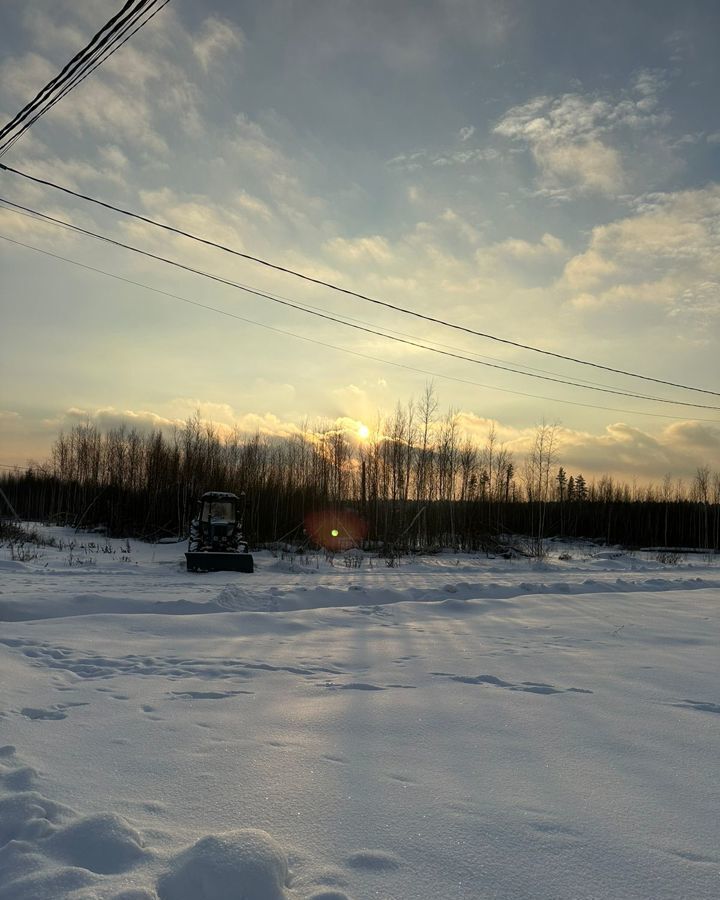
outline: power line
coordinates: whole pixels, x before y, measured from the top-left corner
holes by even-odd
[[[511,346],[598,369],[680,389],[720,396],[720,392],[682,384],[620,369],[547,350],[480,331],[366,295],[232,248],[106,202],[0,163],[0,169],[110,210],[127,216],[205,245],[213,247],[241,258],[355,298],[436,324]]]
[[[97,269],[38,248],[12,239],[8,237],[0,235],[5,240],[24,247],[91,270],[143,287],[148,287],[141,283],[126,279],[120,276]],[[491,356],[477,354],[459,347],[432,340],[431,343],[439,347],[462,353],[468,352],[473,354],[471,361],[477,361],[481,363],[488,360],[494,362],[502,363],[504,360]],[[326,312],[323,308],[314,306],[306,301],[300,302],[292,301],[284,295],[275,292],[267,295],[277,300],[285,300],[288,304],[305,311]],[[525,365],[517,362],[512,364],[517,368],[517,374],[527,374],[519,370],[524,369],[533,372],[561,377],[559,373]],[[386,337],[397,335],[417,340],[421,340],[415,335],[386,327],[382,333]],[[343,323],[354,322],[372,327],[372,323],[362,319],[345,314],[342,318]],[[574,383],[581,387],[590,386],[607,387],[601,383],[580,378],[576,378]],[[8,211],[40,221],[42,214],[34,214],[14,208]],[[655,399],[634,393],[628,393],[628,395],[642,399]],[[243,288],[249,287],[240,283],[236,283],[238,287]],[[425,343],[426,349],[434,350]],[[70,230],[73,226],[63,226]],[[60,226],[59,222],[51,223]],[[10,202],[0,200],[0,202]]]
[[[166,6],[169,0],[164,0],[161,6],[157,7],[154,12],[139,24],[123,39],[118,41],[100,58],[94,64],[90,64],[55,98],[49,103],[47,107],[39,112],[25,125],[23,129],[12,138],[0,151],[0,157],[4,156],[12,147],[34,123],[40,117],[78,85],[82,82],[132,37],[136,33]],[[127,28],[123,33],[127,32]]]
[[[8,241],[38,252],[43,253],[73,264],[90,269],[120,280],[143,287],[148,287],[141,283],[132,281],[113,274],[94,269],[76,261],[65,258],[26,244],[4,237]],[[486,361],[504,363],[505,361],[496,357],[478,354],[453,345],[449,345],[435,340],[429,341],[438,347],[462,353],[472,353],[471,361],[476,361],[481,364]],[[306,311],[326,312],[323,308],[312,305],[306,301],[301,302],[289,300],[286,296],[273,292],[266,295],[275,300],[284,301],[296,308]],[[559,373],[514,362],[512,371],[518,374],[528,374],[520,370],[527,370],[530,374],[535,372],[547,375],[552,375],[562,378]],[[602,388],[608,386],[602,383],[580,378],[576,378],[573,382],[568,382],[574,386],[583,387],[597,387]],[[386,327],[381,334],[386,337],[397,335],[415,340],[421,340],[416,335]],[[362,319],[345,314],[342,318],[343,325],[349,322],[355,322],[372,327],[372,323]],[[26,211],[21,211],[16,207],[10,211],[18,215],[41,221],[42,214],[32,214]],[[647,399],[654,400],[655,398],[629,391],[626,395],[640,399]],[[239,288],[252,290],[249,286],[234,282]],[[428,338],[424,338],[427,344],[422,345],[429,350],[435,349],[427,345]],[[63,225],[66,229],[71,230],[75,226]],[[61,222],[50,223],[61,227]],[[677,402],[663,400],[660,402]],[[683,401],[677,401],[681,406]],[[0,202],[9,203],[0,199]],[[707,407],[713,409],[717,407]]]
[[[284,329],[241,316],[235,313],[178,295],[80,262],[16,240],[0,234],[1,239],[93,272],[112,278],[211,312],[309,343],[371,361],[421,374],[426,376],[524,397],[592,409],[682,421],[682,417],[663,414],[609,407],[534,394],[500,387],[431,371],[392,361],[309,337]],[[717,423],[717,420],[693,417],[693,421]],[[253,293],[258,293],[249,288],[222,281],[228,284]]]
[[[75,55],[66,65],[0,132],[0,156],[4,155],[37,120],[93,72],[157,14],[170,0],[128,0],[120,11],[114,16],[94,35],[89,44]]]
[[[0,132],[0,138],[5,138],[14,130],[22,126],[13,139],[16,140],[33,122],[56,102],[82,78],[84,72],[139,20],[137,19],[154,4],[157,0],[128,0],[120,11],[107,22],[93,37],[89,43],[70,60],[63,68]],[[8,149],[9,143],[4,149]]]
[[[472,361],[477,361],[481,363],[488,360],[494,362],[503,363],[505,361],[496,357],[478,354],[466,350],[455,346],[432,340],[431,343],[441,348],[443,348],[461,353],[472,353]],[[306,301],[301,303],[292,301],[284,295],[273,292],[270,296],[274,299],[286,301],[294,306],[304,310],[311,310],[319,312],[324,312],[324,308],[314,306]],[[517,367],[517,374],[526,374],[522,370],[561,377],[559,373],[514,362],[512,366]],[[5,240],[50,256],[84,267],[82,263],[59,256],[18,241],[14,241],[8,237],[4,237]],[[395,335],[406,337],[416,340],[421,340],[416,335],[395,329],[385,327],[383,336],[389,337]],[[576,378],[574,383],[581,387],[589,386],[606,387],[607,385],[589,380],[580,378]],[[346,314],[342,316],[344,322],[357,322],[363,325],[373,326],[371,322],[361,319]],[[40,214],[34,215],[15,208],[8,211],[11,211],[18,215],[41,221]],[[125,279],[120,276],[94,269],[91,267],[86,267],[93,271],[97,271],[118,279],[128,281],[128,283],[144,286],[140,283]],[[654,399],[654,398],[634,393],[628,393],[628,396],[636,397],[639,399]],[[239,287],[244,288],[248,286],[237,283]],[[425,343],[426,348],[430,350],[435,349],[426,345]],[[61,223],[52,223],[59,227]],[[70,230],[72,226],[63,226]],[[425,338],[426,342],[429,340]]]
[[[28,208],[0,198],[0,202],[30,213],[53,224],[81,233],[195,274],[274,302],[338,324],[431,352],[496,369],[565,385],[612,394],[674,405],[681,405],[695,408],[716,410],[720,408],[708,405],[677,401],[607,388],[590,386],[559,378],[555,378],[521,371],[511,367],[486,362],[460,354],[446,351],[412,340],[400,338],[369,327],[358,325],[320,311],[257,289],[215,275],[141,249]]]
[[[91,48],[101,39],[103,32],[108,30],[112,32],[118,25],[123,15],[132,7],[136,0],[127,0],[123,7],[92,37],[91,41],[70,60],[57,75],[53,78],[39,91],[37,95],[22,108],[11,121],[0,130],[0,138],[2,138],[43,102],[57,85],[66,80],[87,57],[90,52],[96,52]],[[109,35],[102,40],[104,41],[108,39]],[[141,0],[143,4],[148,0]]]
[[[385,338],[396,342],[467,362],[541,380],[619,396],[624,396],[672,405],[679,405],[694,408],[720,411],[720,407],[667,399],[607,388],[590,386],[565,379],[524,372],[509,366],[486,362],[471,357],[430,346],[417,341],[390,335],[373,328],[356,324],[335,316],[306,307],[300,304],[212,274],[108,237],[14,203],[0,197],[0,202],[34,214],[45,220],[167,264],[262,298],[353,329]]]

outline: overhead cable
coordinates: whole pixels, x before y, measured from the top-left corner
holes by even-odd
[[[0,156],[4,155],[17,140],[43,115],[101,65],[165,6],[170,0],[128,0],[120,11],[114,16],[94,35],[89,44],[76,54],[54,78],[0,130]]]
[[[672,405],[677,405],[700,409],[720,410],[720,407],[655,397],[647,395],[578,383],[567,379],[558,378],[522,371],[512,367],[484,361],[471,357],[430,346],[417,341],[391,335],[370,327],[360,325],[277,296],[187,265],[180,262],[145,250],[37,211],[1,198],[0,202],[30,213],[50,222],[172,266],[287,307],[293,308],[322,319],[396,342],[467,362],[528,377],[618,396],[624,396]]]
[[[187,304],[309,343],[389,366],[422,374],[427,376],[524,397],[586,408],[679,421],[684,421],[683,417],[657,413],[609,407],[524,392],[481,383],[396,362],[298,334],[294,332],[241,316],[235,313],[178,295],[80,262],[16,240],[0,234],[1,239],[93,272],[136,286]],[[208,274],[210,278],[259,296],[276,299],[245,286],[238,285]],[[693,417],[693,421],[717,423],[717,420]],[[76,228],[63,223],[65,227]],[[117,243],[110,238],[109,243]],[[145,255],[155,256],[141,251]]]
[[[330,289],[346,295],[426,321],[511,346],[579,364],[659,384],[720,397],[720,392],[653,377],[562,354],[476,330],[465,326],[375,298],[246,253],[128,210],[87,195],[0,163],[0,169],[97,205],[203,244],[266,267]]]
[[[476,360],[481,363],[487,361],[505,363],[505,360],[492,356],[478,354],[463,348],[433,340],[430,342],[440,348],[446,349],[460,353],[472,353],[472,361]],[[523,370],[532,373],[562,377],[560,373],[519,363],[513,361],[513,370],[520,374],[524,374]],[[306,301],[300,302],[291,300],[287,297],[272,291],[272,298],[278,300],[285,300],[289,303],[304,310],[311,310],[324,313],[324,308],[314,306]],[[406,337],[418,341],[422,340],[416,335],[395,329],[384,327],[382,334],[387,337],[395,336]],[[575,377],[573,384],[582,387],[607,387],[609,386],[600,382]],[[373,328],[373,323],[343,313],[342,320],[346,322],[355,322]],[[8,210],[32,219],[36,219],[40,217],[15,208]],[[638,397],[640,399],[655,399],[635,392],[628,392],[628,396]],[[49,252],[17,242],[21,246],[27,247],[45,253]],[[434,349],[427,346],[428,338],[422,338],[427,349]],[[56,257],[69,262],[75,262],[64,257]],[[82,266],[81,262],[74,264]],[[12,242],[10,238],[5,239]]]
[[[93,36],[89,43],[76,54],[61,70],[57,75],[53,78],[17,113],[15,117],[0,130],[0,140],[4,137],[30,113],[41,105],[58,85],[68,79],[84,61],[90,52],[95,52],[95,48],[108,40],[113,31],[122,23],[122,18],[126,12],[139,3],[144,6],[150,0],[127,0],[123,7]],[[106,36],[102,37],[105,32],[109,32]]]

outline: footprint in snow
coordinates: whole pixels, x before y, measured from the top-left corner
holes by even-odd
[[[385,778],[393,781],[398,782],[404,785],[415,785],[419,783],[411,777],[398,773],[383,773]]]
[[[341,684],[334,682],[326,682],[321,686],[330,691],[339,690],[375,691],[382,691],[386,689],[374,684],[359,682],[352,682]]]
[[[25,707],[20,710],[20,715],[32,720],[61,720],[67,718],[67,713],[61,708],[39,708]]]
[[[232,690],[228,691],[173,691],[168,693],[173,699],[190,700],[206,699],[213,700],[223,699],[243,694],[246,695],[251,695],[255,692],[246,690]]]
[[[355,869],[373,872],[383,872],[396,870],[400,868],[401,862],[395,855],[379,850],[363,849],[352,854],[346,859],[347,865]]]
[[[687,699],[683,699],[682,701],[672,704],[674,707],[690,709],[698,711],[712,713],[720,715],[720,704],[707,701],[698,701]]]
[[[468,684],[503,688],[515,692],[522,692],[546,695],[564,693],[572,693],[593,694],[591,690],[572,687],[568,688],[562,688],[551,684],[525,681],[518,683],[509,682],[492,675],[468,676],[442,672],[432,672],[431,675],[445,677],[453,681]]]
[[[706,856],[693,851],[683,850],[668,849],[664,852],[689,862],[696,863],[717,865],[718,861],[717,857]]]
[[[528,823],[532,830],[544,835],[555,835],[567,838],[576,838],[581,835],[577,830],[548,818],[547,818]]]
[[[340,764],[347,764],[348,762],[347,758],[341,756],[337,756],[328,754],[323,754],[321,758],[333,763]]]

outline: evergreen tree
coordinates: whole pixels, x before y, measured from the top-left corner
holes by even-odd
[[[584,478],[582,474],[578,474],[575,478],[575,494],[577,500],[585,500],[587,497],[587,486]]]
[[[567,478],[566,473],[563,467],[560,467],[557,474],[556,479],[558,487],[558,498],[561,503],[566,499],[567,493]]]

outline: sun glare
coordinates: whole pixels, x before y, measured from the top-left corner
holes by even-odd
[[[364,424],[360,423],[357,430],[358,435],[361,440],[365,440],[369,439],[370,431],[369,427]]]

